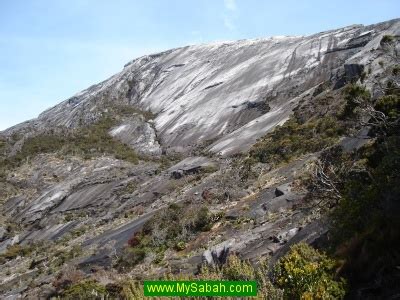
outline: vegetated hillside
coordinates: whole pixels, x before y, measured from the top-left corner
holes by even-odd
[[[399,42],[400,20],[395,20],[369,26],[356,25],[304,37],[286,37],[222,43],[185,47],[139,58],[126,65],[121,73],[80,93],[43,113],[36,119],[15,126],[1,133],[0,196],[1,209],[0,230],[0,291],[4,297],[59,297],[69,299],[142,298],[141,280],[148,278],[182,278],[246,280],[253,279],[259,282],[259,299],[305,299],[350,298],[370,299],[396,297],[399,293],[399,179],[400,161]]]

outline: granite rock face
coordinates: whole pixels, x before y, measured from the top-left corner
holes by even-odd
[[[380,40],[384,34],[399,34],[399,20],[394,20],[370,26],[355,25],[307,36],[290,36],[230,42],[222,42],[184,47],[138,58],[128,63],[121,72],[98,84],[90,87],[41,114],[37,119],[16,126],[6,131],[8,134],[31,127],[38,129],[56,126],[77,127],[81,125],[94,122],[112,105],[133,105],[145,111],[151,111],[156,117],[152,126],[145,125],[142,120],[134,119],[113,130],[120,139],[137,148],[147,144],[144,148],[148,153],[159,153],[158,141],[164,149],[185,152],[204,141],[215,140],[209,149],[214,153],[227,154],[238,152],[248,149],[255,140],[286,120],[298,102],[304,96],[313,92],[316,87],[325,82],[340,82],[361,72],[366,64],[374,59],[373,49],[377,49]],[[158,140],[155,138],[151,127],[155,128]],[[140,137],[138,141],[133,141],[132,137]]]
[[[146,122],[142,115],[135,115],[110,130],[109,134],[113,137],[128,145],[139,153],[143,154],[160,155],[162,154],[162,150],[157,138],[152,122]]]

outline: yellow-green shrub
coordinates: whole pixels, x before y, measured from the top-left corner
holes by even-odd
[[[316,250],[304,243],[300,243],[293,246],[288,254],[281,258],[276,265],[274,271],[274,281],[277,286],[284,290],[285,299],[342,299],[345,294],[345,282],[343,278],[336,279],[335,273],[337,265],[336,261],[330,258],[325,254]]]
[[[283,299],[283,291],[273,286],[268,277],[268,266],[267,261],[261,260],[258,266],[255,267],[248,262],[241,260],[235,255],[230,255],[224,267],[213,267],[203,266],[198,275],[165,273],[159,280],[257,280],[258,294],[254,299],[263,299],[274,300]],[[143,283],[140,281],[127,280],[127,281],[120,283],[122,292],[121,298],[125,299],[144,299]],[[227,300],[234,299],[229,297],[225,298],[222,298]],[[216,299],[223,299],[221,298],[213,298]]]

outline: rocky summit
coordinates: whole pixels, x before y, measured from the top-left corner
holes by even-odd
[[[3,299],[33,299],[59,297],[69,299],[141,299],[138,283],[145,279],[178,278],[260,279],[256,273],[264,276],[258,295],[266,299],[322,299],[339,298],[370,299],[398,297],[399,263],[399,173],[400,125],[399,57],[400,19],[367,26],[355,25],[307,36],[284,36],[187,46],[137,58],[126,64],[120,73],[77,94],[40,114],[37,118],[14,126],[0,133],[0,293]],[[311,278],[306,288],[298,284],[290,285],[287,279],[299,276],[288,264],[304,272],[301,278]],[[312,273],[313,266],[323,270],[322,274]]]

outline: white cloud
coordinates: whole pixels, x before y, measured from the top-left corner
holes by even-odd
[[[231,30],[235,30],[236,28],[235,24],[234,24],[232,19],[228,16],[224,15],[223,18],[224,25],[227,29]]]
[[[236,3],[235,0],[224,0],[224,4],[226,9],[232,11],[236,11],[237,9]]]
[[[224,27],[231,31],[235,30],[236,26],[234,21],[237,17],[238,13],[238,9],[236,4],[236,0],[224,0],[224,11],[225,11],[222,17]]]

